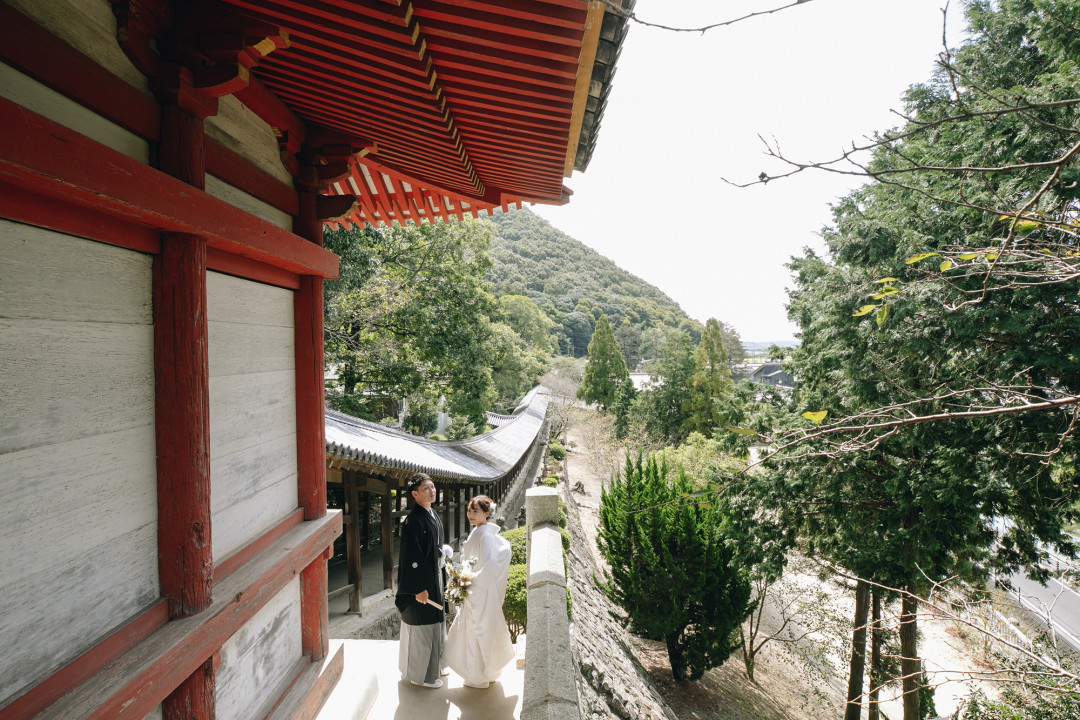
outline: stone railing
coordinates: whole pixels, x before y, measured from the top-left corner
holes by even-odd
[[[527,637],[523,700],[521,720],[580,720],[580,714],[574,661],[572,656],[567,611],[567,593],[562,541],[558,520],[558,494],[554,488],[538,487],[526,491],[527,555],[528,570],[527,593]]]

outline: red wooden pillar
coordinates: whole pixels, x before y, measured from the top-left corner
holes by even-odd
[[[343,477],[348,517],[348,522],[345,527],[346,545],[347,582],[355,588],[349,592],[349,613],[360,613],[362,609],[362,603],[363,593],[362,588],[361,519],[357,478],[357,472],[349,470],[343,470]]]
[[[296,406],[297,424],[298,498],[305,520],[319,519],[326,514],[324,383],[323,281],[321,277],[300,276],[300,286],[294,297]],[[329,649],[327,597],[327,556],[315,559],[301,574],[302,651],[314,660],[325,658]],[[299,192],[299,213],[294,219],[294,232],[319,246],[323,244],[323,227],[318,215],[317,173],[313,164],[301,168],[297,184]]]
[[[161,251],[153,261],[153,311],[154,315],[158,520],[159,581],[172,619],[190,617],[210,607],[213,578],[211,524],[209,440],[209,382],[206,279],[207,242],[200,236],[178,233],[162,233]],[[217,112],[217,101],[200,95],[193,89],[190,72],[178,66],[165,66],[157,80],[158,99],[162,104],[160,162],[161,170],[201,190],[205,187],[203,119]],[[211,657],[167,697],[163,705],[164,720],[213,720],[215,712],[215,662]]]

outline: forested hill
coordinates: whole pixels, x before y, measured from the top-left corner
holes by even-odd
[[[498,235],[492,242],[489,253],[493,265],[486,278],[497,295],[524,295],[530,298],[554,321],[562,354],[584,355],[595,322],[601,313],[606,315],[626,355],[651,358],[671,330],[682,329],[690,333],[696,342],[700,338],[701,323],[688,317],[678,304],[656,287],[618,267],[615,263],[555,228],[531,211],[522,209],[492,217]],[[636,344],[636,352],[626,352]]]

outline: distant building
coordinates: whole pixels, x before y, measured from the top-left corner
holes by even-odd
[[[753,382],[784,388],[793,388],[795,384],[795,377],[783,370],[780,362],[771,362],[759,365],[750,371],[747,377]]]

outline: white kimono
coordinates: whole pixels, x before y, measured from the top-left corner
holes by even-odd
[[[475,577],[470,587],[470,593],[460,608],[447,636],[443,658],[445,663],[471,685],[483,685],[497,679],[503,668],[513,659],[515,654],[502,609],[506,591],[511,552],[510,543],[499,535],[499,528],[491,522],[475,527],[462,548],[461,559],[477,558],[473,569]]]

